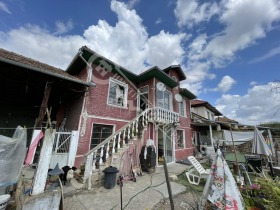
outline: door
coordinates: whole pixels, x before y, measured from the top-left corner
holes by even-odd
[[[68,159],[70,147],[71,139],[71,132],[56,132],[53,146],[53,150],[50,164],[50,168],[54,168],[58,162],[60,168],[62,168],[64,166],[68,165]]]
[[[149,92],[148,86],[146,86],[139,89],[138,107],[139,112],[141,112],[145,110],[149,107],[149,97],[148,90]]]
[[[159,126],[157,132],[158,130],[158,165],[162,165],[163,163],[163,156],[165,157],[166,163],[169,163],[174,162],[174,146],[173,135],[174,129],[173,127],[169,127]]]

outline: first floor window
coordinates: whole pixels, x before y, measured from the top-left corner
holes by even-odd
[[[109,87],[109,91],[108,104],[122,107],[126,107],[127,105],[127,98],[128,88],[127,84],[125,84],[117,80],[111,78],[110,80]]]
[[[107,138],[112,135],[113,130],[113,126],[111,125],[95,124],[94,123],[93,128],[91,143],[91,149],[98,145],[99,144]]]
[[[184,148],[184,130],[177,130],[177,146],[180,148]]]

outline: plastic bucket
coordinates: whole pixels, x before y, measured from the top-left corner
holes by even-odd
[[[0,210],[5,210],[8,203],[10,199],[10,194],[3,194],[5,195],[0,195]]]

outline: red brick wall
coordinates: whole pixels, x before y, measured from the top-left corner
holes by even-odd
[[[85,107],[81,123],[79,143],[77,152],[77,156],[76,160],[75,165],[78,165],[82,162],[84,162],[84,154],[90,150],[90,146],[93,126],[94,123],[101,124],[113,125],[115,132],[121,128],[128,123],[128,122],[136,117],[137,95],[137,89],[134,84],[132,84],[124,78],[119,75],[106,70],[106,69],[101,71],[98,67],[93,64],[92,69],[93,69],[92,80],[96,85],[95,87],[90,87],[85,100]],[[124,108],[108,105],[107,102],[108,98],[109,82],[110,77],[111,77],[124,83],[128,84],[128,99],[127,97],[128,107]]]

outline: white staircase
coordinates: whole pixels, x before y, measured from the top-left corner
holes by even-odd
[[[144,111],[136,117],[115,133],[113,134],[87,153],[85,155],[86,159],[84,177],[84,184],[89,191],[92,187],[92,173],[96,168],[96,164],[98,160],[98,165],[104,165],[105,160],[107,163],[110,157],[117,153],[121,153],[126,146],[129,140],[133,139],[135,137],[141,137],[142,135],[143,129],[147,126],[148,122],[163,124],[175,124],[179,123],[179,114],[175,112],[172,112],[168,110],[160,108],[149,108]],[[127,142],[124,140],[128,140]]]

